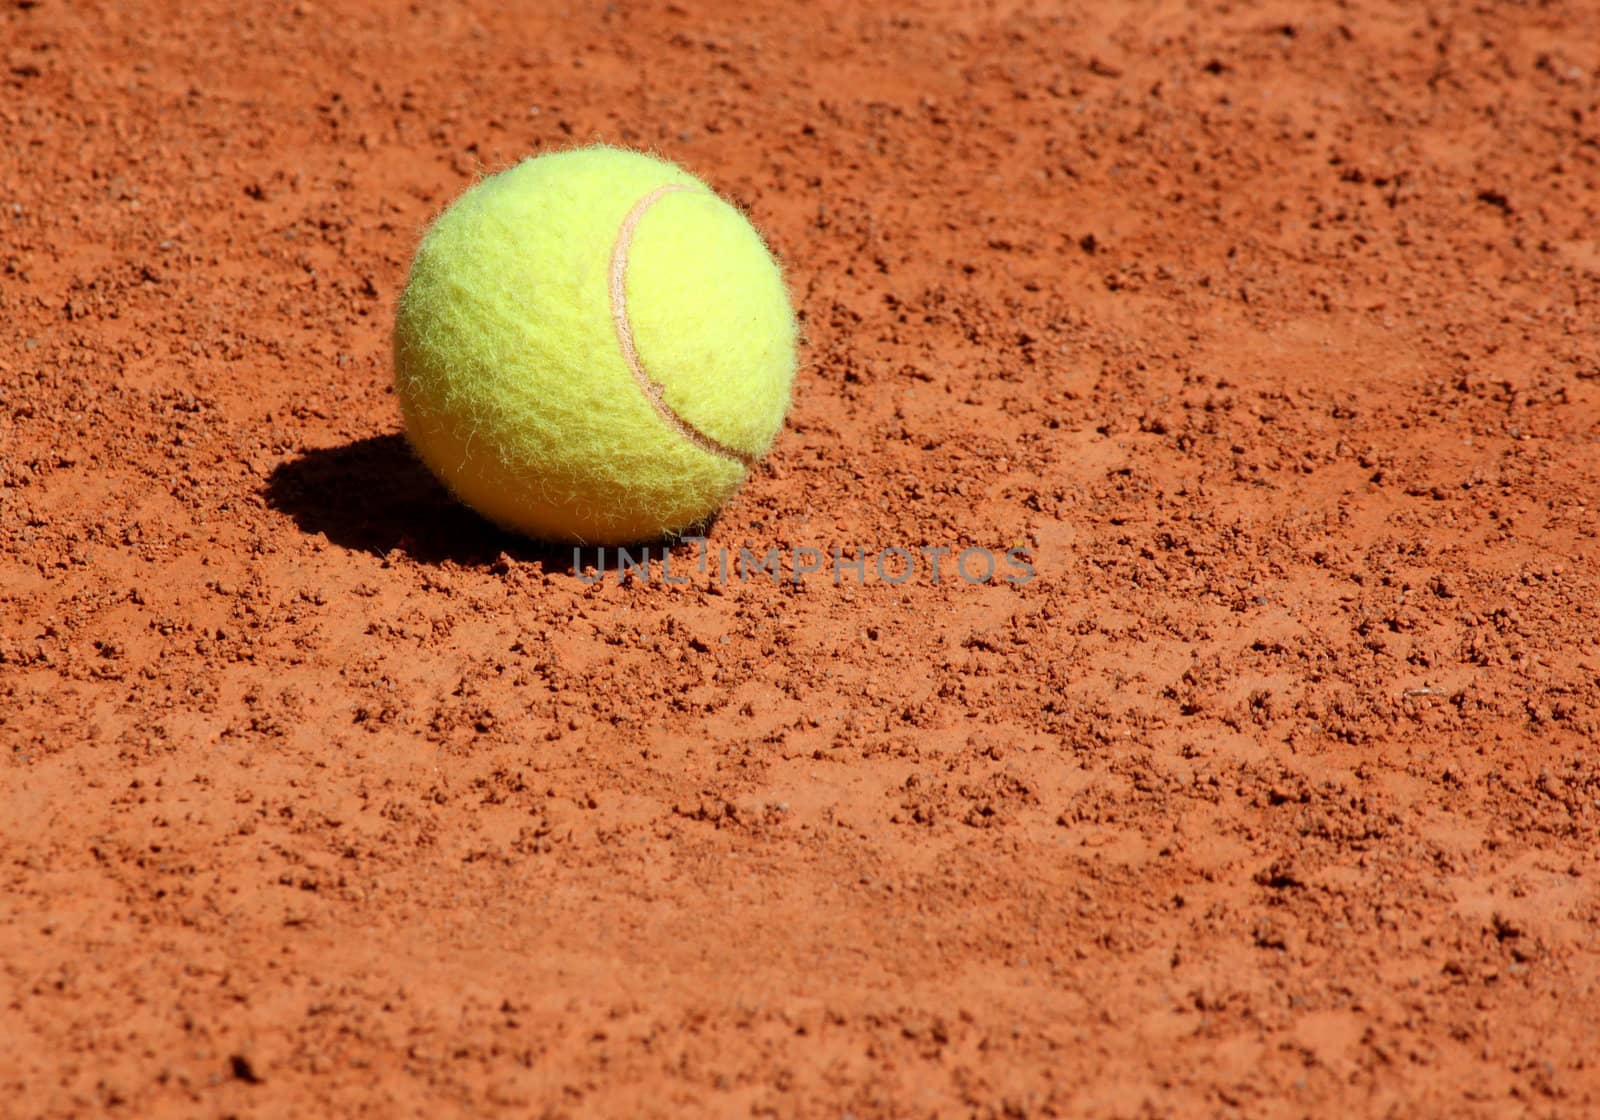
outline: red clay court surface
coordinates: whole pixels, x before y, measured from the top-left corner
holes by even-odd
[[[1589,1117],[1600,1113],[1600,13],[1593,3],[971,3],[359,4],[0,0],[0,1111],[8,1116]],[[748,212],[785,263],[806,338],[793,411],[772,456],[710,530],[712,550],[1028,549],[1032,581],[867,577],[723,580],[674,552],[675,583],[618,579],[491,528],[452,502],[408,457],[389,380],[392,310],[421,229],[474,178],[536,152],[599,141],[650,149],[690,167]]]

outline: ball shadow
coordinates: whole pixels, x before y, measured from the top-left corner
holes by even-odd
[[[453,497],[415,456],[402,435],[396,433],[359,439],[340,446],[307,451],[274,469],[263,490],[267,505],[291,517],[304,532],[324,534],[330,542],[345,548],[382,555],[397,550],[425,564],[449,562],[464,566],[491,566],[503,555],[519,560],[538,562],[546,572],[571,574],[602,559],[597,549],[548,544],[506,531],[477,515]],[[654,555],[676,546],[678,541],[639,542]],[[604,559],[614,568],[614,551],[607,549]],[[709,532],[714,516],[698,531]]]
[[[341,446],[310,450],[274,469],[263,492],[268,505],[290,516],[305,533],[321,533],[340,547],[383,555],[397,549],[421,562],[435,564],[448,561],[467,566],[491,565],[503,554],[520,559],[540,561],[547,570],[572,571],[572,549],[539,543],[501,529],[472,512],[453,497],[414,456],[403,436],[397,433],[359,439]]]

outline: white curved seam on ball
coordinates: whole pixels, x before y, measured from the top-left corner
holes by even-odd
[[[665,400],[663,387],[649,377],[639,355],[628,313],[625,281],[629,254],[636,228],[649,207],[667,194],[695,189],[683,184],[666,184],[650,191],[637,201],[625,217],[618,231],[611,258],[608,285],[612,316],[621,353],[636,384],[659,416],[683,438],[706,452],[735,461],[748,468],[756,462],[757,458],[729,446],[700,431],[677,414]]]

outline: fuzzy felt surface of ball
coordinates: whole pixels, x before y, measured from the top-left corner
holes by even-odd
[[[731,497],[777,436],[788,407],[796,368],[797,326],[779,266],[748,219],[698,179],[670,162],[609,146],[543,154],[477,182],[444,211],[424,234],[398,307],[394,331],[395,383],[410,443],[429,469],[463,502],[505,528],[557,543],[622,544],[671,537],[705,520]]]

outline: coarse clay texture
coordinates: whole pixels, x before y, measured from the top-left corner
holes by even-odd
[[[521,3],[0,0],[0,1104],[5,1116],[1595,1117],[1600,1107],[1600,12],[1595,3],[1333,2]],[[689,168],[749,213],[784,262],[805,337],[792,414],[771,455],[709,531],[707,564],[685,543],[643,578],[498,532],[455,504],[408,455],[391,386],[389,330],[409,259],[428,220],[477,177],[533,153],[597,141],[650,149]],[[738,549],[781,552],[783,579],[738,577]]]

